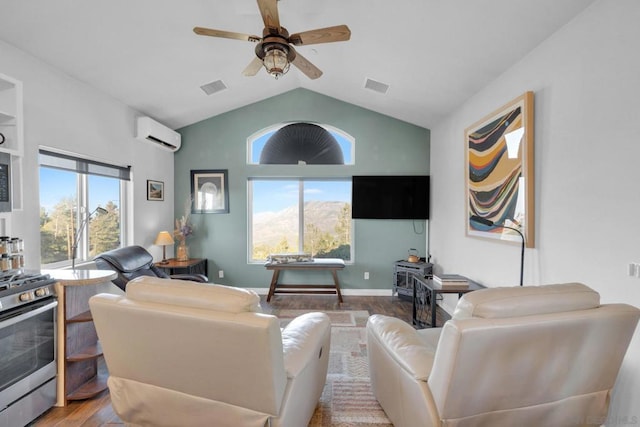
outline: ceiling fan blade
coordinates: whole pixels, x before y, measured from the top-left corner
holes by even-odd
[[[291,45],[290,49],[294,50],[296,57],[290,62],[294,65],[308,77],[313,80],[319,78],[323,74],[322,71],[297,52]]]
[[[307,45],[342,41],[346,41],[350,39],[351,32],[347,25],[336,26],[312,30],[294,34],[289,37],[289,42],[297,46],[300,45]]]
[[[198,27],[194,27],[193,31],[197,34],[206,36],[226,38],[231,39],[242,40],[246,41],[257,42],[261,40],[261,38],[257,36],[227,31],[213,29]]]
[[[267,28],[280,29],[280,24],[277,6],[277,0],[257,0],[258,6],[260,10],[263,20],[265,27]]]
[[[260,69],[262,68],[263,64],[262,60],[260,58],[256,57],[255,57],[251,63],[243,70],[242,74],[245,76],[255,76]]]

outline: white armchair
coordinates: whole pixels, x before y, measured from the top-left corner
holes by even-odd
[[[443,327],[416,331],[413,327],[399,319],[378,315],[371,316],[367,325],[367,335],[370,375],[375,396],[396,427],[465,426],[509,427],[514,426],[575,426],[601,425],[606,420],[611,393],[621,364],[639,319],[640,309],[624,304],[600,305],[599,294],[586,286],[575,283],[534,287],[490,288],[465,294],[458,304],[452,318]]]
[[[108,380],[113,409],[127,426],[197,426],[212,425],[224,427],[306,426],[312,416],[326,381],[330,341],[330,321],[324,313],[310,313],[292,320],[282,332],[276,316],[260,313],[259,296],[250,290],[176,280],[152,278],[144,276],[129,282],[124,296],[100,294],[90,298],[90,306],[110,376]]]

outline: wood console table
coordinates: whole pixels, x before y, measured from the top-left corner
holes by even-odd
[[[268,303],[274,294],[336,294],[340,303],[343,302],[340,286],[337,274],[338,270],[344,269],[345,265],[343,259],[325,258],[316,258],[311,261],[283,263],[269,263],[265,264],[266,270],[272,270],[273,274],[267,298]],[[278,283],[280,272],[285,270],[294,270],[303,271],[307,270],[330,271],[333,278],[333,284],[282,284]]]
[[[89,298],[99,292],[97,285],[108,283],[118,276],[114,271],[104,270],[47,270],[42,272],[48,274],[57,281],[55,286],[58,298],[57,327],[57,364],[58,368],[57,397],[56,406],[66,406],[68,400],[79,400],[91,398],[107,388],[106,377],[98,373],[98,360],[102,355],[102,350],[98,340],[88,303]]]

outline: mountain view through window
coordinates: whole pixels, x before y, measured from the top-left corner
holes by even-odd
[[[250,183],[252,198],[250,245],[252,261],[264,261],[270,254],[293,253],[306,253],[318,258],[339,258],[351,261],[351,180],[315,180],[293,179],[286,180],[268,179],[252,179]]]

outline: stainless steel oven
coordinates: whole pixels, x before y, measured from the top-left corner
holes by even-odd
[[[56,308],[58,304],[54,292],[54,281],[47,276],[36,273],[21,273],[17,275],[0,277],[0,427],[14,427],[25,426],[54,405],[56,401]]]

